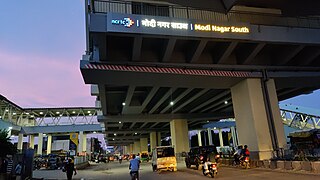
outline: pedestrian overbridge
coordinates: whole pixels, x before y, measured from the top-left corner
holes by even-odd
[[[87,151],[86,148],[86,135],[93,133],[104,133],[104,124],[99,123],[96,118],[100,108],[90,107],[69,107],[47,108],[23,108],[17,105],[0,94],[0,128],[9,130],[9,135],[18,135],[18,150],[23,150],[23,137],[28,135],[28,147],[34,148],[35,137],[38,137],[37,154],[43,154],[43,140],[46,135],[47,143],[46,153],[50,155],[51,151],[52,141],[53,137],[74,135],[77,140],[79,134],[79,142],[78,149],[72,149],[80,153]]]

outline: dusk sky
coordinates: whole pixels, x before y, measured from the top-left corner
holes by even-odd
[[[90,85],[85,85],[79,68],[80,57],[84,54],[85,48],[84,4],[84,0],[10,0],[1,2],[0,11],[0,63],[0,94],[22,107],[51,107],[74,106],[94,106],[94,102],[95,98],[90,95]],[[315,93],[294,98],[280,103],[289,103],[302,106],[320,109],[320,92],[318,89]]]

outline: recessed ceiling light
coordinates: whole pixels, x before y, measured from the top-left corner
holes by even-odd
[[[123,122],[119,121],[119,125],[120,124]]]
[[[171,100],[170,105],[173,106],[174,104],[173,100],[172,102]]]
[[[224,104],[228,104],[228,101],[224,101]]]
[[[60,114],[60,112],[56,112],[56,114]]]
[[[126,104],[127,103],[123,102],[122,105],[125,106]]]
[[[42,112],[38,113],[42,115],[44,113]]]

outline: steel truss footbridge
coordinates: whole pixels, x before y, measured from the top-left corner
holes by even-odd
[[[87,133],[98,132],[102,132],[104,129],[97,120],[96,117],[100,109],[93,107],[69,107],[47,108],[23,108],[14,103],[6,98],[0,94],[0,119],[3,124],[2,128],[6,128],[11,127],[13,132],[26,134],[25,135],[41,133],[64,133],[77,132],[82,131]]]

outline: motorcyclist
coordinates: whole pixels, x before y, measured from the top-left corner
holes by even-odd
[[[137,180],[139,180],[139,173],[140,161],[134,156],[136,155],[132,155],[132,160],[131,158],[129,166],[130,172],[131,177],[133,173],[136,173],[137,175]]]
[[[243,147],[241,144],[239,147],[238,145],[238,148],[234,154],[234,159],[235,165],[239,165],[240,163],[240,158]]]
[[[244,160],[246,158],[244,157],[249,157],[250,155],[250,151],[249,153],[248,147],[246,144],[243,149],[241,151],[240,157],[240,161]]]
[[[122,157],[123,156],[119,155],[119,162],[121,165],[122,161]]]

